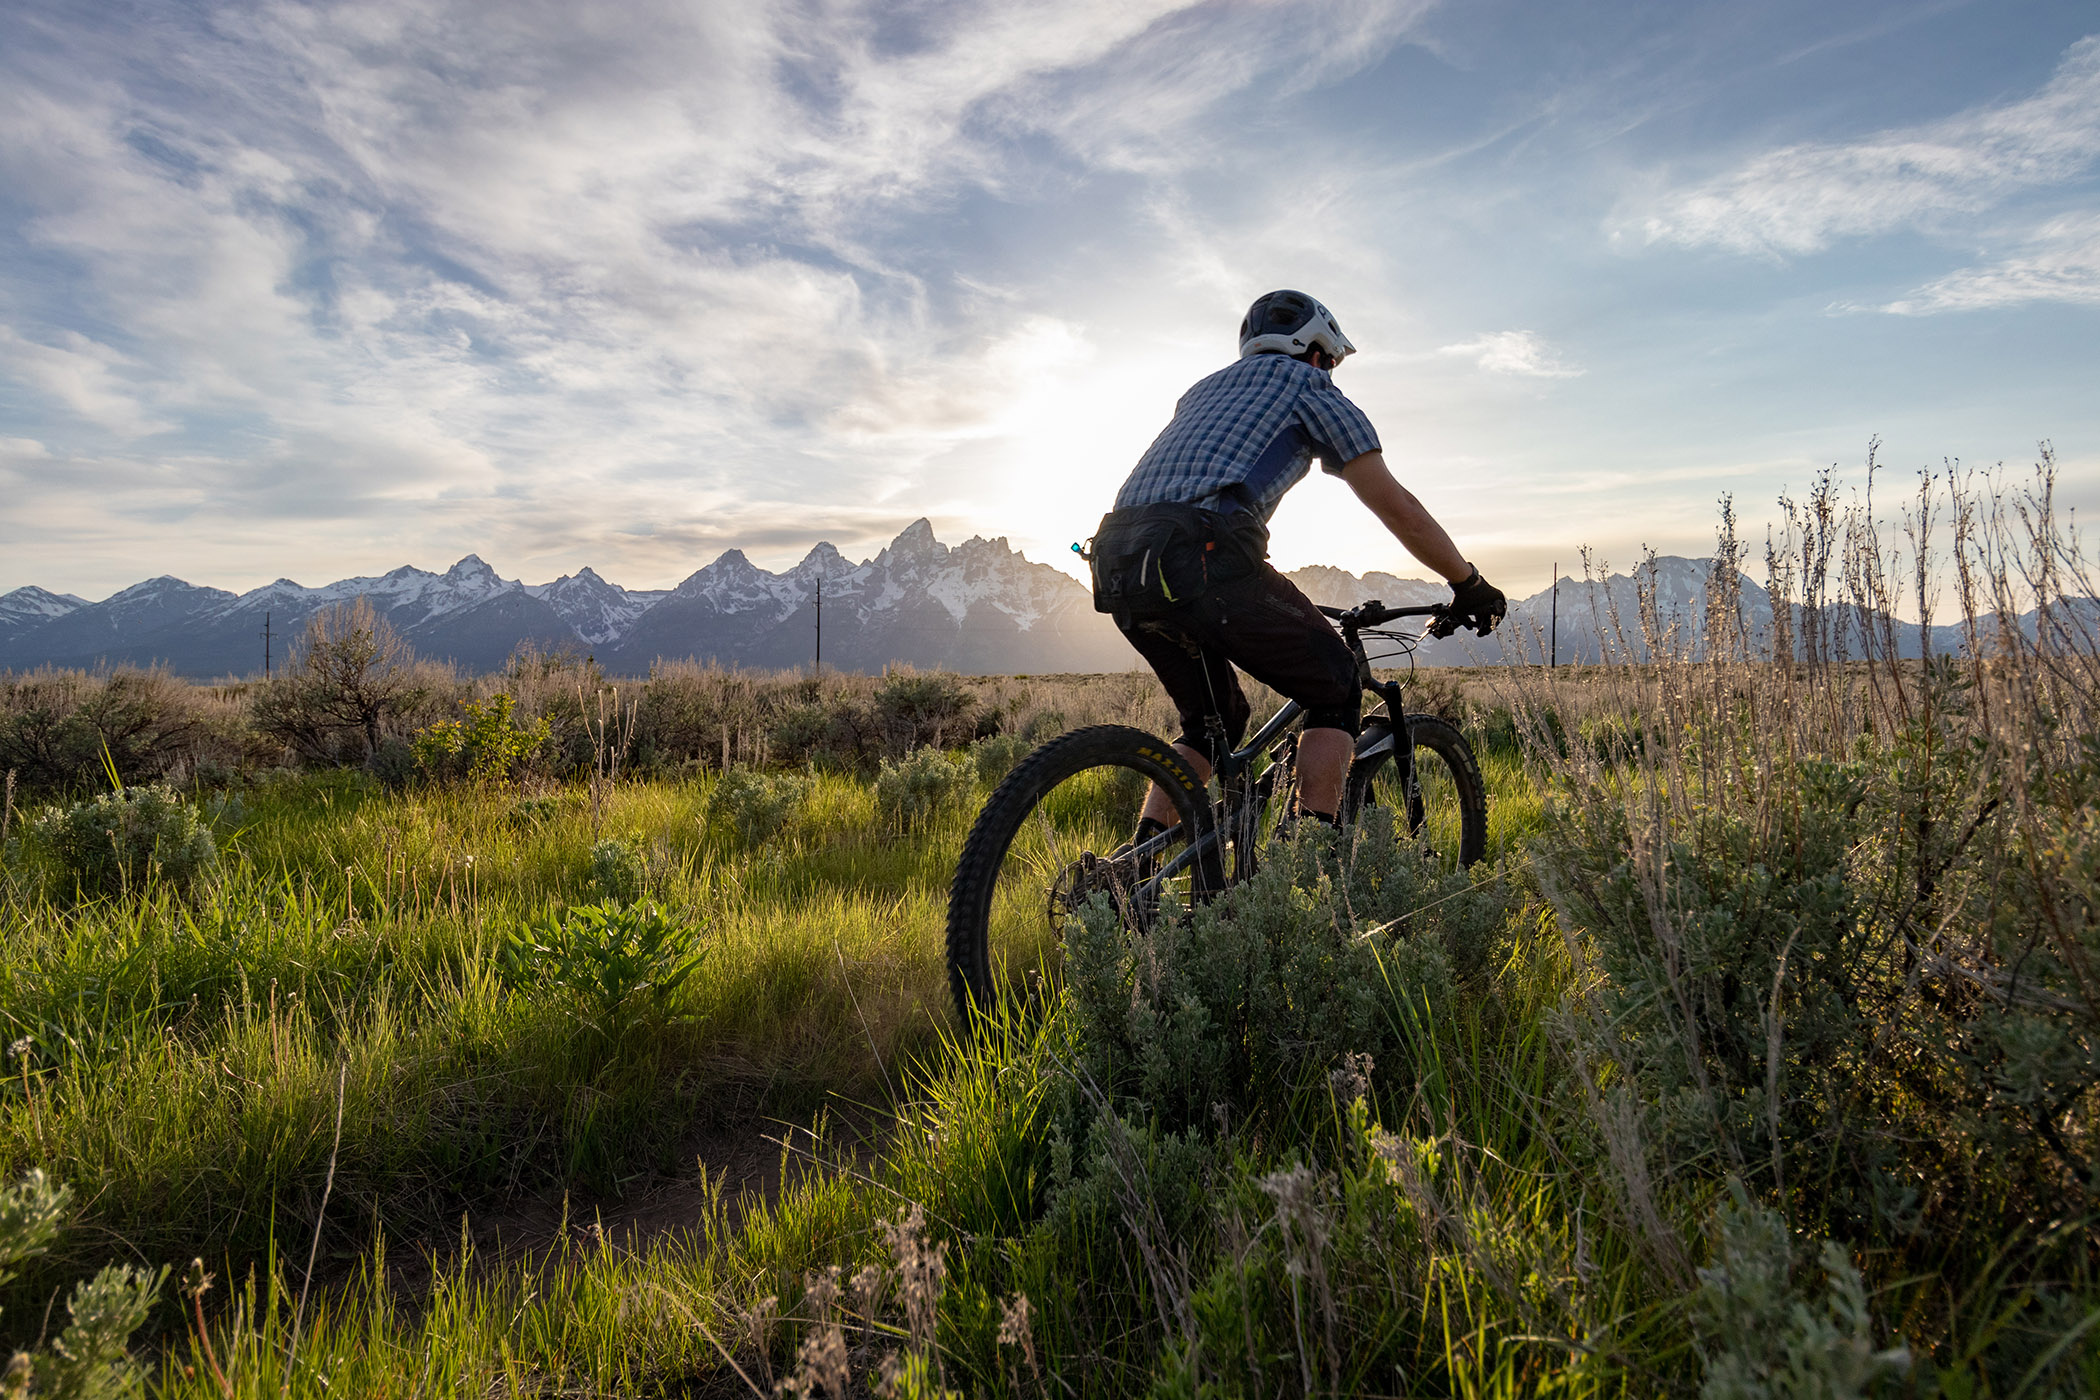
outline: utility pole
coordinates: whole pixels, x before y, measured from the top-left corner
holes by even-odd
[[[1550,630],[1552,658],[1549,666],[1557,667],[1557,612],[1558,568],[1557,561],[1553,564],[1553,575],[1551,609],[1551,626]]]
[[[820,572],[816,577],[815,596],[815,659],[813,669],[813,677],[820,675],[821,671],[822,613],[823,594],[822,589],[823,578]]]
[[[266,680],[272,676],[271,630],[270,613],[266,610],[265,619],[265,625],[262,631],[262,636],[265,643],[265,662]]]

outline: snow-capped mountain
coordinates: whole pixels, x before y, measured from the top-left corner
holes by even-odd
[[[943,545],[920,519],[873,559],[854,565],[825,542],[784,574],[757,568],[740,550],[730,550],[671,590],[626,590],[588,568],[541,585],[505,579],[475,554],[439,573],[410,567],[310,588],[285,578],[238,595],[165,578],[149,580],[95,603],[29,586],[0,597],[0,669],[162,663],[193,678],[252,674],[264,666],[266,624],[271,662],[283,664],[314,613],[362,596],[423,656],[450,659],[468,670],[495,670],[524,642],[586,651],[614,673],[644,673],[655,660],[687,658],[772,667],[806,665],[815,650],[815,596],[822,581],[825,664],[872,670],[892,660],[978,672],[1124,669],[1135,660],[1107,619],[1093,612],[1086,588],[1056,569],[1030,562],[1001,539]]]
[[[0,648],[4,646],[16,636],[41,627],[87,604],[85,600],[70,594],[56,594],[34,586],[26,586],[0,596]]]
[[[1125,670],[1139,663],[1076,579],[1015,552],[1003,538],[944,545],[920,519],[873,558],[854,564],[825,542],[781,574],[758,567],[740,550],[729,550],[670,590],[626,590],[588,568],[541,585],[507,580],[471,553],[441,574],[410,567],[310,588],[285,578],[239,595],[161,576],[94,603],[28,586],[0,597],[0,669],[163,663],[200,679],[261,671],[267,624],[272,663],[283,664],[317,610],[362,596],[421,654],[449,660],[470,671],[497,670],[523,643],[588,652],[612,674],[645,674],[657,660],[696,660],[771,668],[807,666],[816,652],[817,596],[821,584],[824,663],[841,669],[874,670],[893,661],[982,673]],[[1558,598],[1558,656],[1562,663],[1645,655],[1641,592],[1648,583],[1653,628],[1694,651],[1704,634],[1708,561],[1667,556],[1597,581],[1564,578],[1529,598],[1511,600],[1509,621],[1489,639],[1466,635],[1422,644],[1415,660],[1430,665],[1545,660]],[[1403,607],[1448,600],[1444,583],[1315,565],[1289,575],[1318,603],[1349,607],[1373,597]],[[1797,643],[1814,621],[1827,653],[1861,654],[1860,622],[1850,609],[1833,604],[1812,620],[1797,607],[1791,620]],[[1941,625],[1924,638],[1915,623],[1876,622],[1903,655],[1960,650],[1960,629]],[[1741,623],[1757,645],[1770,635],[1773,602],[1764,589],[1741,577]],[[2100,625],[2100,604],[2079,615],[2087,625]]]
[[[1451,595],[1447,584],[1420,579],[1404,579],[1386,572],[1372,571],[1360,577],[1328,565],[1312,565],[1289,573],[1288,577],[1315,603],[1333,607],[1349,608],[1373,599],[1395,607],[1425,606],[1449,601]]]
[[[893,660],[972,672],[1037,672],[1127,669],[1135,659],[1108,619],[1094,612],[1087,589],[1053,567],[1030,562],[1001,538],[944,546],[922,518],[873,558],[855,566],[826,543],[783,574],[760,569],[733,549],[687,579],[649,610],[608,651],[613,664],[622,671],[643,672],[653,660],[698,655],[738,664],[778,667],[807,664],[815,655],[816,589],[823,583],[824,661],[848,669],[873,670]]]
[[[567,575],[548,584],[526,586],[526,593],[544,600],[581,641],[594,647],[615,641],[632,628],[636,620],[653,605],[669,595],[669,590],[627,590],[606,581],[588,566],[573,575]]]

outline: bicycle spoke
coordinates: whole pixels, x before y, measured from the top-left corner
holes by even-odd
[[[1445,871],[1465,867],[1481,856],[1485,838],[1485,796],[1478,769],[1462,736],[1446,722],[1424,715],[1409,720],[1414,742],[1409,752],[1388,751],[1358,762],[1351,772],[1350,801],[1353,812],[1379,806],[1391,812],[1400,841],[1416,849],[1424,863]]]

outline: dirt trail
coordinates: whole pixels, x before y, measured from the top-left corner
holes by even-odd
[[[879,1156],[895,1121],[889,1114],[836,1101],[801,1116],[749,1110],[696,1129],[679,1146],[680,1170],[631,1183],[624,1195],[600,1199],[572,1193],[566,1197],[534,1197],[467,1212],[466,1237],[476,1267],[510,1267],[545,1258],[563,1242],[565,1216],[569,1244],[604,1244],[640,1254],[677,1232],[696,1232],[717,1190],[729,1228],[734,1230],[751,1209],[776,1203],[785,1173],[810,1163],[814,1128],[824,1128],[822,1161],[864,1169]],[[434,1277],[456,1266],[462,1247],[457,1229],[448,1237],[389,1241],[389,1276],[397,1300],[411,1305],[425,1297]]]

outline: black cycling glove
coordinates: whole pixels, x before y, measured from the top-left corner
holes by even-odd
[[[1471,626],[1479,636],[1487,636],[1506,615],[1507,603],[1504,593],[1483,579],[1476,567],[1466,580],[1452,585],[1454,597],[1446,618],[1436,631],[1441,636],[1452,636],[1460,627]]]

